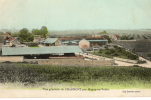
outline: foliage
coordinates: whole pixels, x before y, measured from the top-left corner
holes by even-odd
[[[42,26],[41,31],[42,37],[46,38],[48,33],[48,30],[46,26]]]
[[[123,40],[133,40],[134,38],[135,37],[130,37],[126,35],[123,35],[123,37],[122,35],[120,39]]]
[[[107,35],[105,35],[101,36],[105,39],[107,39],[110,44],[112,42],[110,37]]]
[[[16,32],[11,35],[14,37],[19,37],[19,33],[17,32]]]
[[[151,54],[146,55],[149,57],[151,57]]]
[[[41,29],[33,29],[32,32],[34,35],[39,35],[44,38],[46,38],[48,34],[48,30],[46,26],[42,26]]]
[[[138,60],[137,64],[138,63],[139,64],[143,64],[147,62],[144,60]]]
[[[100,32],[100,34],[108,34],[107,31],[103,30],[105,31]]]
[[[94,54],[107,57],[111,58],[115,57],[126,58],[124,59],[138,60],[138,56],[131,53],[127,51],[123,48],[121,48],[116,46],[112,49],[107,49],[101,50],[98,52],[94,52]]]
[[[32,34],[37,35],[41,35],[41,31],[38,29],[33,29],[32,32]]]
[[[30,33],[29,33],[28,29],[24,28],[20,30],[19,34],[19,38],[21,42],[32,42],[34,38],[34,36]]]
[[[40,65],[22,64],[13,64],[9,63],[11,64],[0,64],[0,81],[1,83],[8,82],[18,82],[27,83],[46,82],[54,82],[58,81],[69,82],[75,81],[79,82],[90,81],[95,80],[93,81],[114,82],[123,82],[135,80],[139,81],[141,80],[150,82],[151,80],[151,69],[147,68],[137,67],[97,67],[71,67],[73,66],[68,67],[47,65]]]

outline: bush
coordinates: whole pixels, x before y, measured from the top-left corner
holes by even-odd
[[[23,64],[0,64],[0,81],[1,83],[6,82],[18,82],[27,83],[46,82],[65,81],[69,82],[74,81],[78,81],[80,82],[93,80],[110,82],[114,82],[121,81],[121,82],[135,80],[140,80],[151,81],[151,69],[144,68],[140,68],[142,67],[136,65],[132,67],[75,67],[69,66],[71,67],[56,66],[46,65],[48,66],[41,65]]]
[[[147,62],[143,60],[138,60],[137,64],[138,63],[139,64],[143,64]]]
[[[138,60],[139,57],[137,55],[133,54],[132,53],[127,51],[123,48],[116,46],[114,46],[114,49],[110,49],[100,50],[99,52],[95,53],[94,54],[103,56],[112,58],[113,57],[118,57],[126,59],[137,60]]]
[[[137,65],[133,65],[133,67],[142,67],[138,65]]]

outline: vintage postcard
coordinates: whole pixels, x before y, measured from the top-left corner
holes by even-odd
[[[0,0],[0,98],[34,98],[63,98],[67,97],[70,98],[93,97],[97,98],[104,97],[151,97],[151,18],[151,0]]]

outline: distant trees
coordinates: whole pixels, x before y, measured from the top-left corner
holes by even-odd
[[[125,35],[121,36],[120,40],[121,39],[122,40],[133,40],[134,38],[135,37],[131,37]]]
[[[105,31],[100,32],[100,34],[108,34],[107,31],[103,30]]]
[[[46,26],[42,26],[41,29],[33,29],[32,32],[34,35],[39,35],[44,38],[46,38],[48,34],[48,30]]]
[[[32,32],[32,34],[36,35],[40,35],[41,33],[39,29],[33,29]]]
[[[19,33],[18,38],[19,36],[20,42],[32,42],[34,39],[33,33],[32,35],[27,28],[24,28],[20,30]]]
[[[47,34],[48,34],[48,30],[46,26],[42,26],[41,31],[41,36],[45,38],[46,38]]]
[[[107,39],[110,44],[112,42],[111,38],[107,35],[105,35],[101,36],[105,39]]]
[[[43,38],[46,38],[48,34],[48,30],[46,26],[42,26],[41,29],[33,29],[32,32],[28,32],[30,31],[26,28],[21,29],[21,30],[13,35],[14,36],[20,37],[19,38],[21,43],[22,42],[32,42],[34,39],[34,35],[39,35]]]

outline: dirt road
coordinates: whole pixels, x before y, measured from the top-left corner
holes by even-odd
[[[130,66],[137,65],[148,68],[151,68],[151,61],[145,59],[141,57],[138,58],[141,60],[146,61],[146,63],[142,64],[134,64],[120,61],[115,60],[115,63],[119,65],[117,66]]]

